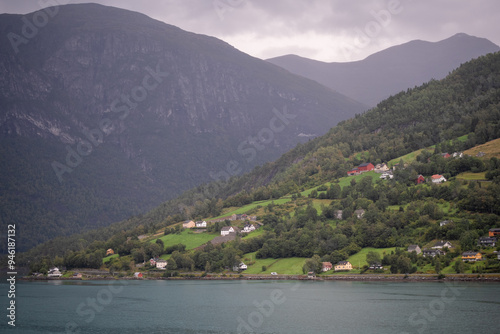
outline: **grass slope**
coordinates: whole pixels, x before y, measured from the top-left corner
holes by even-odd
[[[103,258],[102,262],[105,263],[109,262],[112,258],[118,258],[119,256],[119,254],[114,254]]]
[[[359,181],[365,177],[368,176],[372,177],[372,182],[375,182],[380,176],[380,174],[373,172],[375,171],[371,171],[369,172],[363,173],[359,175],[342,177],[343,178],[338,179],[338,183],[342,189],[346,186],[350,185],[350,182],[354,179],[355,179],[357,183]],[[308,197],[310,193],[314,190],[317,190],[318,187],[323,186],[321,185],[308,189],[305,190],[300,193],[303,197]],[[333,183],[330,182],[329,182],[322,184],[328,187]]]
[[[464,150],[464,154],[469,154],[467,155],[475,156],[480,152],[484,152],[485,154],[484,158],[489,158],[493,157],[500,158],[500,138],[499,138],[474,147],[465,151]]]
[[[474,180],[478,181],[481,180],[486,180],[486,175],[485,177],[486,172],[477,173],[467,172],[463,172],[465,173],[458,174],[456,177],[456,179],[465,180],[469,181]]]
[[[396,247],[386,248],[381,248],[379,249],[375,248],[368,247],[364,248],[359,252],[351,256],[347,259],[353,266],[354,267],[358,268],[360,266],[362,267],[369,264],[366,261],[366,256],[368,252],[372,251],[376,252],[380,254],[381,258],[383,258],[384,254],[390,254],[391,251],[395,251]]]
[[[211,240],[218,236],[218,234],[199,233],[195,233],[192,231],[187,229],[178,234],[171,234],[163,236],[159,238],[164,242],[165,247],[175,245],[180,243],[186,245],[186,250],[194,249],[194,248],[198,247]],[[149,242],[156,242],[157,239],[154,239]]]
[[[372,177],[372,182],[375,182],[380,176],[380,174],[373,172],[375,171],[369,171],[371,172],[366,172],[359,175],[352,176],[340,178],[338,184],[343,188],[346,186],[350,185],[350,183],[354,178],[358,183],[362,179],[368,176]]]
[[[277,205],[286,203],[292,200],[289,198],[281,198],[279,199],[268,200],[260,201],[256,201],[241,207],[236,208],[232,207],[228,209],[222,214],[219,216],[213,218],[209,218],[209,220],[214,219],[223,218],[221,217],[229,216],[233,214],[244,214],[253,209],[254,209],[259,206],[264,207],[274,202]]]
[[[426,149],[419,149],[419,150],[411,152],[403,156],[390,160],[388,163],[389,166],[399,163],[402,158],[405,165],[406,163],[410,163],[416,160],[416,158],[421,152],[425,150]]]
[[[281,275],[285,275],[302,274],[302,267],[307,259],[295,257],[291,258],[272,259],[274,258],[260,259],[255,259],[255,252],[252,253],[248,253],[243,256],[243,261],[251,262],[255,261],[253,264],[249,265],[247,270],[244,271],[244,273],[249,274],[270,274],[271,272],[275,272]],[[266,271],[262,271],[262,265],[267,267]]]

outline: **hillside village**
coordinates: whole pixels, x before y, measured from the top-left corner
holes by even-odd
[[[334,275],[351,274],[426,273],[445,274],[472,272],[470,273],[500,272],[500,254],[497,247],[497,239],[500,234],[500,228],[490,228],[487,235],[478,235],[466,250],[460,240],[436,240],[423,244],[411,244],[401,247],[374,249],[360,259],[357,253],[363,253],[361,249],[355,249],[345,256],[332,257],[315,255],[311,258],[292,258],[301,265],[292,264],[296,269],[280,271],[274,270],[275,266],[260,265],[265,258],[259,259],[258,252],[243,254],[227,244],[244,243],[261,238],[264,234],[272,231],[269,222],[269,214],[287,206],[293,201],[297,202],[302,201],[310,207],[311,202],[326,197],[329,188],[319,186],[294,195],[270,201],[247,211],[260,214],[229,212],[218,217],[195,220],[185,220],[169,227],[159,234],[138,236],[139,241],[148,243],[152,246],[160,245],[150,252],[151,257],[132,255],[126,256],[121,248],[117,254],[113,248],[107,249],[101,268],[119,272],[125,269],[136,278],[161,275],[167,277],[182,275],[183,272],[207,275],[210,270],[210,265],[206,265],[201,272],[193,260],[193,255],[210,249],[221,253],[230,248],[234,251],[217,271],[242,275],[264,275],[277,276],[286,274],[305,275],[309,279]],[[363,177],[368,174],[370,181],[381,186],[386,182],[397,183],[398,172],[410,167],[408,163],[399,163],[389,166],[385,163],[362,163],[346,172],[347,177],[343,178],[344,187],[356,186],[358,181],[369,180]],[[331,217],[335,226],[341,225],[343,221],[366,220],[371,207],[362,206],[352,212],[352,217],[342,209],[333,210]],[[442,174],[436,174],[425,176],[420,173],[409,187],[445,186],[448,181]],[[457,223],[452,219],[443,219],[434,223],[438,229],[450,231]],[[205,235],[207,241],[192,245],[188,248],[183,243],[175,243],[174,239],[185,240]],[[439,155],[444,159],[463,159],[470,156],[459,153]],[[52,278],[64,276],[57,267],[49,269],[47,276]],[[83,274],[66,269],[68,278],[81,278]],[[133,264],[123,266],[123,260],[131,257],[136,259]],[[325,216],[326,209],[322,203],[320,208]],[[232,211],[241,212],[247,205]],[[287,257],[279,261],[279,257],[275,262],[287,262]],[[400,262],[394,264],[394,257]],[[37,270],[34,275],[41,276]],[[180,264],[184,261],[191,264]]]

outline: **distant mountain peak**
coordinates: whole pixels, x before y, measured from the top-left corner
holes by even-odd
[[[463,33],[458,33],[450,37],[436,42],[415,40],[380,51],[358,61],[340,63],[336,62],[328,63],[293,55],[277,57],[268,60],[269,62],[282,67],[292,72],[316,81],[356,100],[374,107],[380,101],[403,90],[419,85],[433,79],[441,79],[461,64],[485,54],[499,51],[500,47],[488,40]]]
[[[454,35],[449,38],[463,38],[470,37],[477,38],[477,37],[461,32],[462,33],[457,33]]]

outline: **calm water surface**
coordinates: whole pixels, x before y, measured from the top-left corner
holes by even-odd
[[[47,282],[18,282],[16,296],[17,313],[16,328],[8,331],[14,333],[199,333],[298,333],[302,334],[333,333],[472,333],[490,333],[498,331],[500,306],[500,284],[472,283],[449,284],[435,283],[274,281],[76,281],[51,281]],[[4,310],[3,322],[0,327],[2,333],[7,333],[8,328]],[[2,307],[7,305],[7,298],[2,291]],[[9,291],[3,282],[0,287],[3,292]]]

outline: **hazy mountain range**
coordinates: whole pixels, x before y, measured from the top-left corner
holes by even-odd
[[[486,39],[460,33],[439,42],[431,42],[416,40],[378,52],[360,61],[340,63],[338,62],[328,63],[292,55],[287,55],[270,59],[268,61],[295,73],[318,82],[367,105],[374,106],[382,100],[403,90],[419,85],[433,79],[441,79],[462,63],[485,54],[499,51],[500,47]]]

